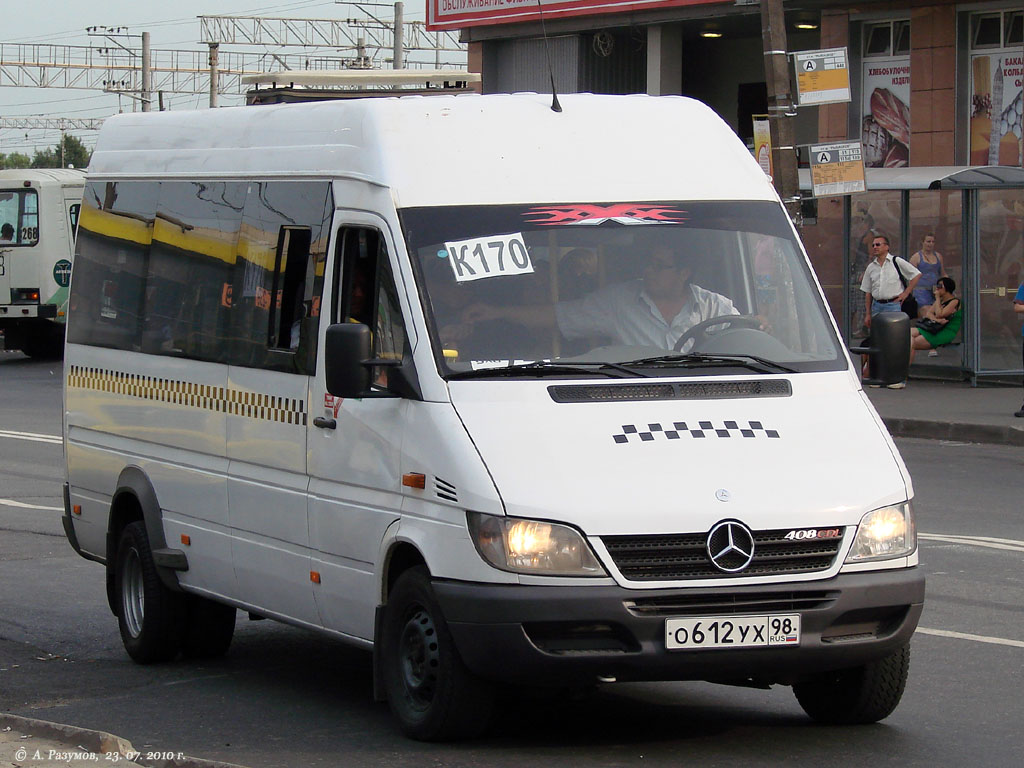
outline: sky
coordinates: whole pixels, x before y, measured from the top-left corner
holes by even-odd
[[[18,4],[18,12],[5,14],[0,34],[5,59],[10,59],[15,49],[6,48],[9,43],[103,47],[108,40],[86,34],[86,27],[127,27],[129,35],[150,32],[152,50],[208,50],[200,43],[200,15],[220,15],[328,19],[361,16],[354,3],[339,3],[334,0],[296,0],[279,2],[254,0],[104,0],[101,4],[63,0],[27,0]],[[30,116],[79,118],[102,117],[137,108],[129,97],[103,93],[99,90],[11,87],[0,86],[0,117],[13,118]],[[60,141],[60,131],[0,129],[0,153],[20,152],[31,156],[35,150],[55,147]],[[164,97],[171,109],[206,108],[209,95],[189,96],[178,94]],[[426,0],[405,0],[404,17],[408,21],[425,19]],[[377,18],[393,19],[392,3],[366,4]],[[72,131],[89,148],[95,145],[96,131]],[[253,53],[265,50],[252,46],[222,46],[220,50]],[[220,105],[227,106],[241,104],[243,99],[220,96]],[[275,52],[299,54],[302,48],[280,48]]]

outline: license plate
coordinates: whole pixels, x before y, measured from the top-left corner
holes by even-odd
[[[776,646],[798,646],[800,642],[800,614],[786,614],[782,615],[741,616],[719,616],[667,619],[665,625],[667,650],[695,650],[729,648],[750,648]]]

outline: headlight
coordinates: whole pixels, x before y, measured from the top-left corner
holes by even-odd
[[[910,502],[875,510],[864,515],[858,527],[856,537],[846,561],[848,563],[887,559],[906,556],[913,552],[917,546],[915,526]]]
[[[519,573],[568,576],[605,576],[604,571],[579,532],[569,527],[548,522],[493,516],[468,511],[467,516],[470,534],[479,553],[487,562],[499,569]]]

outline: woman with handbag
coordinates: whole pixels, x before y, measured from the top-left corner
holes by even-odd
[[[952,295],[956,287],[955,281],[946,275],[938,279],[933,289],[935,302],[928,307],[924,317],[918,321],[917,327],[911,328],[911,363],[917,350],[935,349],[951,342],[959,331],[962,324],[962,309],[960,299]]]

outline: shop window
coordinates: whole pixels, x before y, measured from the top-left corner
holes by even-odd
[[[1020,46],[1024,41],[1024,13],[1020,12],[1012,12],[1007,15],[1006,25],[1005,46],[1008,47],[1015,45]]]
[[[890,55],[892,51],[891,38],[892,40],[892,27],[891,22],[882,22],[884,23],[872,24],[865,26],[864,43],[864,56],[879,56]]]
[[[910,22],[906,20],[894,22],[893,38],[894,40],[894,54],[908,54],[910,51]]]
[[[972,47],[976,48],[993,47],[1000,47],[1002,38],[1001,29],[1001,14],[996,13],[992,14],[978,14],[972,18]]]

